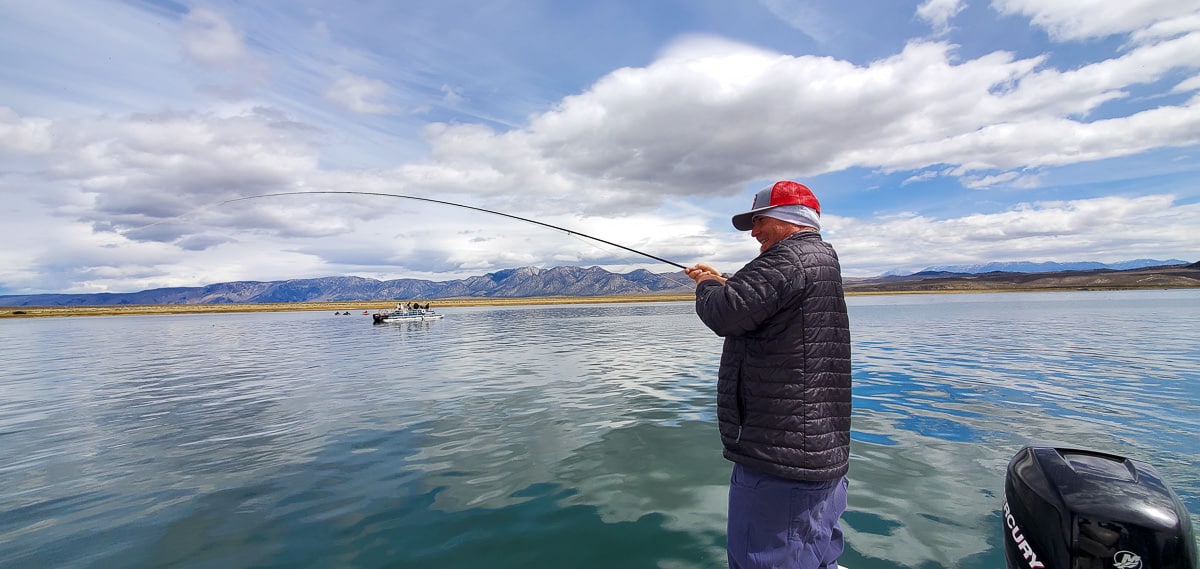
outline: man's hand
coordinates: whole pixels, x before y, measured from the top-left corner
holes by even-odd
[[[685,270],[686,275],[698,284],[706,280],[717,280],[721,285],[725,284],[726,279],[722,277],[719,271],[707,264],[697,264]]]

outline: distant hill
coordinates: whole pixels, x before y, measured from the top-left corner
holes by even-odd
[[[247,281],[222,283],[199,287],[162,288],[131,293],[0,295],[0,306],[20,307],[43,306],[102,306],[200,304],[234,304],[438,299],[483,297],[506,298],[680,294],[693,292],[694,284],[681,272],[656,274],[645,270],[616,275],[600,268],[560,267],[547,269],[526,267],[499,271],[481,276],[441,282],[414,279],[380,280],[357,277],[332,277],[265,282]],[[925,271],[911,275],[889,275],[867,278],[845,278],[845,291],[850,292],[950,291],[1085,288],[1102,289],[1129,288],[1200,288],[1200,263],[1181,264],[1120,270],[1108,268],[1046,272],[1016,272],[996,271],[980,273]]]
[[[695,284],[681,272],[656,274],[641,269],[625,274],[614,274],[600,268],[560,267],[548,269],[526,267],[504,270],[470,278],[440,282],[414,279],[380,280],[357,277],[332,277],[265,282],[247,281],[222,283],[199,287],[162,288],[131,293],[0,295],[0,306],[94,306],[247,303],[325,302],[393,299],[400,300],[479,297],[604,296],[691,292]]]
[[[1078,271],[1102,269],[1125,270],[1150,267],[1180,265],[1187,264],[1187,261],[1174,259],[1168,260],[1136,259],[1114,263],[1084,262],[1071,262],[1067,263],[1018,261],[1014,262],[992,262],[984,264],[931,266],[916,273],[889,272],[883,276],[897,276],[907,274],[922,274],[943,273],[976,274],[992,272],[1036,273],[1066,271]]]
[[[946,292],[953,291],[1091,289],[1098,290],[1164,288],[1200,288],[1200,262],[1194,263],[1120,270],[1115,269],[1069,270],[1046,272],[1013,272],[995,271],[975,274],[962,272],[928,271],[902,276],[895,275],[867,278],[845,278],[846,292]]]

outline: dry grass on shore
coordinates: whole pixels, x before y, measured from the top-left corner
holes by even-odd
[[[398,304],[412,300],[378,300],[371,301],[272,303],[157,305],[8,307],[0,308],[0,318],[13,318],[59,316],[97,316],[261,312],[304,311],[348,311],[355,315],[365,311],[390,310]],[[434,300],[420,299],[421,304],[428,302],[433,309],[451,307],[541,305],[615,303],[694,300],[694,295],[649,295],[570,297],[493,298],[465,298]]]

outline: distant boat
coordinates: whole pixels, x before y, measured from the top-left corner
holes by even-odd
[[[372,314],[374,324],[436,320],[442,319],[444,315],[436,312],[428,308],[427,304],[425,308],[410,308],[402,305],[398,305],[393,311]]]

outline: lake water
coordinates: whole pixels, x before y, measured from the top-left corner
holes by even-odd
[[[467,567],[724,568],[724,527],[729,465],[722,457],[715,424],[715,370],[721,342],[697,320],[690,302],[446,309],[444,321],[373,326],[366,315],[336,316],[331,312],[16,319],[0,320],[0,567],[310,568]],[[855,401],[849,509],[843,519],[849,549],[840,562],[852,568],[1002,568],[1000,511],[1006,462],[1025,443],[1066,444],[1130,456],[1156,466],[1197,517],[1200,498],[1200,290],[1139,292],[1077,292],[851,297]]]

